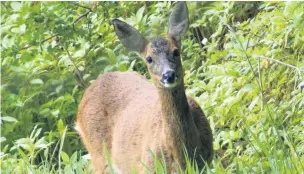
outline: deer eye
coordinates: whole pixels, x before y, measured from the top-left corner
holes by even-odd
[[[152,63],[153,60],[152,59],[149,55],[146,59],[146,60],[149,64]]]
[[[179,50],[178,49],[174,49],[173,54],[174,57],[176,57],[180,56]]]

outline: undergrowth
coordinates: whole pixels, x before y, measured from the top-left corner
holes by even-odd
[[[199,171],[195,162],[188,159],[185,170],[178,170],[182,173],[304,173],[304,108],[304,47],[304,2],[187,2],[190,15],[190,29],[183,39],[181,55],[185,74],[186,93],[196,99],[205,113],[213,131],[215,156],[210,165],[206,165],[203,171]],[[143,62],[137,54],[127,51],[118,41],[110,22],[112,18],[120,18],[136,28],[149,38],[158,35],[164,35],[167,30],[168,18],[174,4],[170,2],[1,2],[1,155],[1,173],[92,173],[91,161],[74,127],[78,104],[86,87],[102,73],[110,71],[136,71],[150,79]],[[154,158],[157,173],[166,173],[166,166],[163,159]]]

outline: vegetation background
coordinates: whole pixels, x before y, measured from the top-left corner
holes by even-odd
[[[207,116],[214,134],[215,157],[211,165],[204,170],[208,173],[304,173],[304,167],[304,48],[304,2],[188,2],[190,17],[190,28],[182,43],[182,54],[185,77],[186,92],[197,100]],[[168,17],[174,5],[172,2],[1,2],[1,155],[1,173],[89,173],[91,169],[87,153],[74,129],[74,125],[78,104],[86,87],[101,74],[108,71],[136,71],[149,78],[143,62],[138,55],[125,49],[118,41],[110,22],[112,18],[121,18],[136,28],[148,37],[164,34],[167,30]],[[184,173],[199,173],[196,168],[190,165]]]

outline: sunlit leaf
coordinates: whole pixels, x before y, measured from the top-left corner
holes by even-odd
[[[61,150],[60,155],[62,159],[65,164],[68,164],[70,159],[69,160],[69,156],[64,152],[62,151]]]
[[[17,122],[19,121],[15,118],[10,116],[5,116],[1,117],[1,120],[8,122]]]
[[[65,128],[64,125],[63,121],[60,119],[57,123],[57,129],[59,132],[63,132]]]
[[[136,16],[136,21],[139,22],[140,22],[143,16],[143,12],[144,14],[145,7],[144,6],[142,7],[137,11]]]
[[[12,2],[11,4],[10,2],[11,8],[12,6],[13,11],[19,11],[21,9],[22,5],[20,2]]]
[[[116,64],[117,61],[115,53],[110,49],[106,49],[107,51],[108,56],[108,60],[112,65]]]
[[[43,81],[40,79],[33,79],[29,82],[32,84],[36,84],[41,85],[43,84]]]

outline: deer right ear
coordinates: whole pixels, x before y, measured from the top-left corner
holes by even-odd
[[[145,47],[148,43],[148,41],[134,28],[128,24],[118,19],[112,19],[112,23],[114,26],[115,32],[123,46],[124,46],[130,50],[139,52],[140,53],[144,52]]]
[[[186,3],[187,2],[182,2],[180,1],[176,3],[176,5],[175,10],[171,13],[169,21],[169,33],[175,40],[180,41],[183,34],[186,33],[189,24],[187,23],[189,22],[188,15],[188,9]]]

